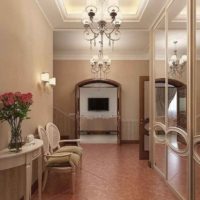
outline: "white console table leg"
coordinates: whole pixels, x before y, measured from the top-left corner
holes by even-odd
[[[38,159],[38,199],[41,200],[42,186],[42,156],[39,156]]]
[[[27,163],[29,164],[26,164],[26,198],[24,199],[29,200],[31,199],[31,187],[32,173],[32,167],[31,163]]]

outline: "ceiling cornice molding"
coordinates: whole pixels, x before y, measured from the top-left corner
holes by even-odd
[[[123,15],[123,22],[140,22],[145,10],[147,7],[150,0],[142,0],[140,3],[140,4],[136,13],[137,14],[129,14]],[[67,12],[67,9],[65,8],[63,0],[54,0],[59,11],[61,17],[64,23],[65,22],[80,22],[80,13],[78,14],[74,14],[70,16]]]
[[[145,0],[147,1],[143,0],[143,3],[142,1],[137,12],[136,17],[138,20],[138,22],[140,22],[145,10],[146,10],[147,7],[149,3],[149,0]],[[133,22],[132,20],[131,22]]]
[[[150,25],[148,30],[151,31],[151,28],[152,30],[154,26],[162,15],[164,14],[166,8],[170,6],[169,5],[173,2],[173,0],[170,0],[166,1],[160,11],[155,19],[151,25]]]
[[[54,27],[47,16],[40,4],[38,0],[35,0],[36,4],[42,13],[42,14],[47,22],[51,29],[54,30]]]
[[[58,54],[59,53],[56,54],[55,52],[54,56],[54,60],[87,60],[89,63],[89,61],[91,57],[91,55],[75,54],[60,53]],[[120,54],[119,55],[117,54],[112,54],[114,55],[110,56],[111,60],[140,60],[149,60],[149,54],[147,53],[146,54],[142,54],[138,55],[134,54],[127,55],[129,54],[124,55]]]

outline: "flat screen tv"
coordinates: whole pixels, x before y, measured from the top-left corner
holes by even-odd
[[[109,111],[109,98],[88,98],[88,111]]]

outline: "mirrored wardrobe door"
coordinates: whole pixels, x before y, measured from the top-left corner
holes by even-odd
[[[167,67],[168,75],[168,113],[167,111],[168,119],[168,127],[178,127],[184,130],[187,130],[187,106],[186,108],[187,100],[187,68],[188,64],[187,59],[188,34],[187,11],[187,0],[174,0],[170,7],[168,9],[168,53]]]
[[[166,90],[165,90],[166,64],[166,36],[165,21],[165,17],[163,16],[160,20],[155,28],[153,33],[154,39],[154,81],[155,85],[154,92],[154,121],[153,138],[154,160],[153,164],[155,169],[164,177],[166,177],[166,151],[165,130],[165,120],[166,122],[165,114]]]
[[[174,0],[168,8],[167,13],[168,28],[167,33],[167,91],[167,132],[166,136],[167,144],[167,179],[169,184],[181,198],[185,200],[189,199],[189,160],[188,155],[189,143],[187,131],[187,70],[188,62],[187,64],[188,30],[187,0]]]
[[[195,123],[194,142],[193,155],[194,153],[194,183],[195,181],[194,188],[194,193],[195,200],[196,200],[200,199],[200,0],[196,0],[196,56],[195,75],[195,98]]]

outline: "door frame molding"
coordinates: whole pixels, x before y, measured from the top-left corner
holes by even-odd
[[[139,79],[139,103],[140,101],[139,106],[139,159],[142,160],[148,160],[149,158],[149,151],[145,151],[144,148],[144,140],[145,136],[144,129],[144,120],[145,120],[143,116],[144,116],[144,83],[145,81],[149,81],[149,76],[140,76]],[[143,103],[143,104],[141,103],[142,101]],[[142,116],[143,118],[140,117]]]

